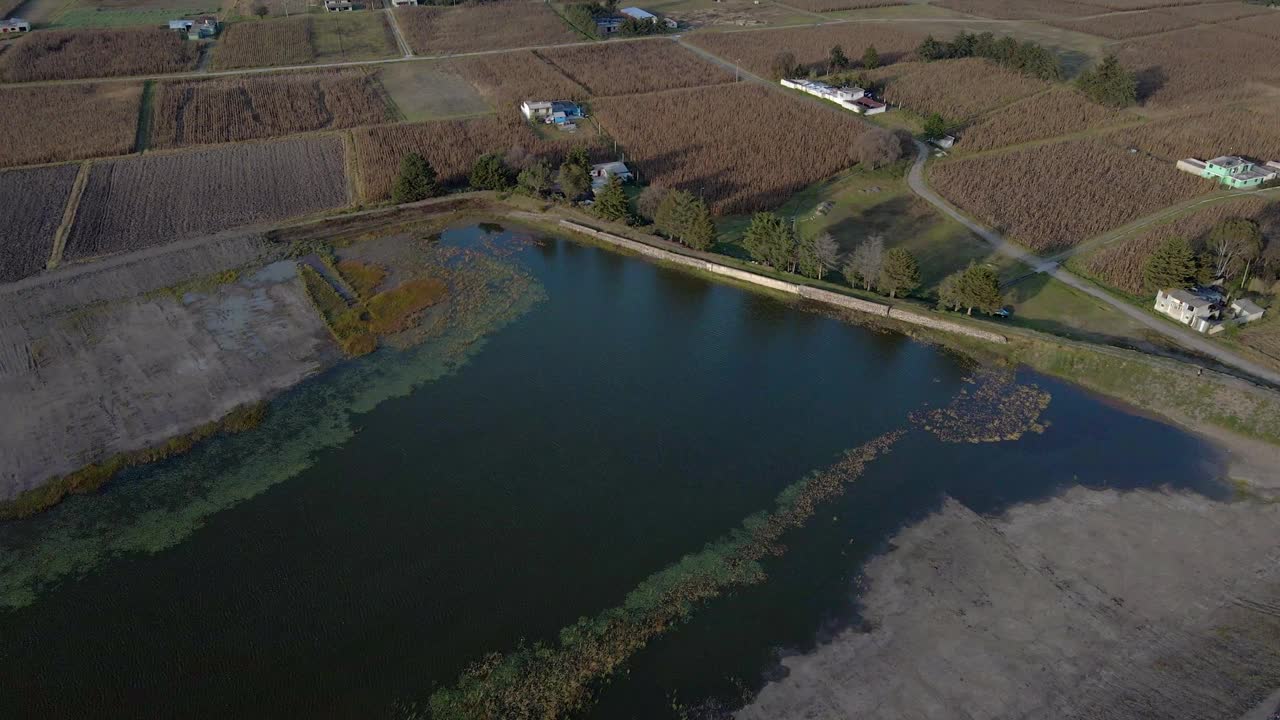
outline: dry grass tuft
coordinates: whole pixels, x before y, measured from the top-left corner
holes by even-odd
[[[47,163],[129,153],[133,150],[136,138],[142,88],[141,84],[113,83],[22,87],[0,89],[0,166]]]
[[[588,90],[591,95],[602,97],[636,94],[733,82],[733,74],[684,48],[664,40],[620,42],[540,50],[537,54],[569,78]]]
[[[952,121],[962,122],[995,110],[1023,98],[1050,88],[1049,84],[1006,69],[990,61],[978,57],[927,63],[900,63],[872,72],[872,77],[885,83],[884,97],[891,103],[922,115],[937,113]]]
[[[587,39],[572,30],[547,3],[524,0],[495,0],[486,3],[448,6],[421,6],[395,9],[398,24],[414,52],[421,55],[437,55],[580,42]]]
[[[735,63],[758,75],[769,77],[771,63],[778,54],[784,52],[792,52],[798,63],[807,67],[825,67],[832,47],[839,44],[848,58],[859,61],[868,46],[875,45],[883,65],[909,59],[928,33],[883,23],[839,23],[823,26],[740,32],[695,34],[687,38],[689,42],[719,57]]]
[[[165,29],[130,29],[46,30],[34,32],[21,39],[9,50],[0,56],[0,78],[9,82],[19,82],[174,73],[192,69],[197,61],[196,45]]]
[[[964,131],[958,149],[964,151],[979,151],[1092,130],[1134,119],[1133,116],[1093,103],[1071,89],[1057,88],[1049,92],[1025,99],[984,118]]]

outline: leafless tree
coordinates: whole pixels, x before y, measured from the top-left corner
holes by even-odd
[[[902,157],[902,144],[894,133],[886,129],[875,128],[866,132],[856,140],[855,154],[859,162],[865,166],[874,169],[894,163]]]
[[[884,238],[878,235],[869,237],[856,247],[847,260],[843,268],[843,273],[850,284],[855,286],[861,284],[865,290],[871,290],[879,277],[883,265],[884,255]]]
[[[841,256],[839,245],[830,233],[823,233],[814,240],[814,255],[825,271],[832,271],[840,266]]]

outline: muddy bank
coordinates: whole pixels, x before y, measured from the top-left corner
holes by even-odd
[[[1236,718],[1258,706],[1280,683],[1280,505],[1251,502],[1218,503],[1194,494],[1073,490],[1046,503],[1016,507],[1000,518],[983,518],[950,499],[941,511],[896,536],[885,554],[867,563],[862,593],[864,627],[848,630],[809,654],[784,658],[781,671],[737,717],[746,720],[849,717],[866,718]]]

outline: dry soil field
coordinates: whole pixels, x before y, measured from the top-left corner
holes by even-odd
[[[704,196],[717,214],[747,212],[776,206],[796,191],[855,164],[854,142],[867,126],[853,117],[823,110],[814,105],[753,84],[737,84],[595,101],[592,107],[597,119],[625,150],[628,160],[648,183],[687,190]]]
[[[550,5],[534,0],[496,0],[474,5],[405,7],[395,10],[400,27],[416,55],[432,55],[493,50],[588,41],[585,37],[577,33],[553,11]]]
[[[249,20],[231,24],[224,32],[213,52],[212,64],[215,69],[300,65],[314,63],[353,61],[393,57],[398,54],[394,34],[382,13],[356,12],[262,20]]]
[[[1170,164],[1096,140],[1088,139],[1033,147],[995,156],[944,162],[930,168],[931,185],[952,202],[1034,250],[1041,252],[1060,250],[1178,202],[1212,190],[1211,182],[1175,170]]]
[[[884,96],[892,105],[902,107],[921,115],[937,113],[954,122],[964,122],[986,113],[998,113],[1003,106],[1049,88],[1048,83],[1014,72],[980,57],[926,63],[920,62],[895,64],[869,74],[885,84]]]
[[[1280,43],[1219,25],[1206,28],[1193,28],[1125,42],[1114,49],[1123,64],[1138,74],[1140,100],[1148,105],[1165,109],[1205,107],[1207,103],[1255,98],[1259,95],[1258,83],[1280,89]]]
[[[0,79],[15,82],[173,73],[193,69],[197,58],[196,46],[166,29],[43,30],[29,34],[0,56]]]
[[[546,61],[597,97],[634,94],[731,82],[735,79],[732,73],[671,42],[662,39],[621,43],[614,42],[535,51]]]
[[[133,150],[136,138],[142,85],[130,83],[76,84],[0,89],[0,166],[36,164],[129,153]]]
[[[1122,39],[1186,28],[1196,24],[1197,20],[1168,12],[1154,11],[1146,11],[1135,13],[1109,15],[1080,19],[1061,19],[1047,20],[1047,24],[1066,29],[1113,39]]]
[[[1093,103],[1069,88],[1056,88],[1050,91],[1018,102],[985,117],[962,132],[962,141],[957,147],[958,152],[980,151],[1081,132],[1129,121],[1136,121],[1136,117]]]
[[[388,121],[388,108],[382,92],[372,73],[358,68],[290,74],[222,78],[161,84],[158,90],[152,134],[152,145],[162,147],[229,142],[320,130],[346,128]]]
[[[116,252],[136,250],[187,237],[213,233],[238,226],[279,220],[349,205],[342,140],[324,137],[240,144],[178,153],[164,153],[97,162],[93,165],[66,248],[65,258],[80,259]]]
[[[0,171],[0,198],[6,198],[0,205],[0,227],[6,228],[0,235],[0,282],[10,282],[33,274],[44,268],[50,257],[53,237],[62,220],[65,206],[79,168],[75,164],[40,168]]]
[[[756,74],[768,78],[772,61],[781,52],[792,52],[800,65],[825,68],[832,47],[839,44],[848,58],[859,61],[868,46],[876,46],[882,64],[888,64],[908,59],[927,34],[900,25],[865,23],[841,23],[822,26],[751,31],[696,34],[689,37],[689,42],[717,56],[738,64]]]
[[[1211,4],[1168,8],[1168,12],[1202,22],[1217,23],[1270,12],[1266,7],[1242,2],[1220,2]]]

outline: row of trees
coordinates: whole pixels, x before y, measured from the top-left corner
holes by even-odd
[[[1020,42],[1010,36],[997,37],[991,32],[977,34],[962,32],[949,42],[938,41],[931,34],[917,47],[916,54],[926,62],[938,60],[972,57],[986,58],[1017,72],[1048,81],[1056,81],[1062,77],[1061,66],[1055,54],[1048,49],[1030,41]]]
[[[1217,224],[1208,234],[1203,251],[1197,255],[1187,238],[1173,237],[1165,240],[1146,261],[1143,274],[1144,284],[1150,292],[1171,288],[1182,288],[1195,284],[1225,283],[1238,278],[1242,287],[1262,255],[1264,245],[1261,230],[1255,222],[1244,218],[1228,218]]]
[[[831,47],[825,69],[820,63],[813,67],[806,67],[798,63],[794,53],[787,51],[776,53],[770,65],[770,74],[774,80],[804,76],[816,77],[819,75],[846,72],[854,67],[854,63],[845,53],[841,45]],[[878,52],[873,44],[866,48],[861,59],[860,66],[865,70],[873,70],[879,67],[881,62]]]
[[[1135,74],[1125,69],[1114,55],[1107,55],[1099,65],[1080,74],[1076,81],[1077,88],[1093,101],[1110,107],[1121,108],[1135,104],[1137,100],[1138,81]]]

